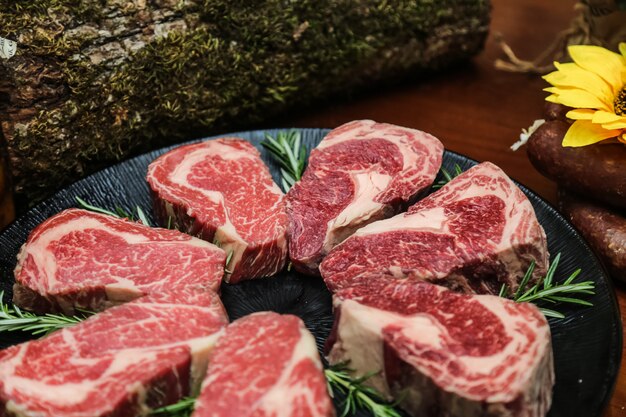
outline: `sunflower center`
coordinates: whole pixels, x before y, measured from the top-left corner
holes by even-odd
[[[626,115],[626,86],[624,86],[616,96],[614,103],[614,111],[616,115],[618,115],[622,116]]]

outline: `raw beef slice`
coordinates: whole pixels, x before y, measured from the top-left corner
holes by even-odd
[[[211,356],[209,368],[192,417],[333,417],[335,413],[327,391],[321,363],[314,339],[298,317],[268,312],[261,312],[244,317],[231,324],[218,342]]]
[[[228,266],[227,282],[235,283],[241,280],[274,275],[284,267],[287,254],[287,242],[286,238],[287,220],[283,193],[275,184],[257,149],[246,140],[234,138],[223,138],[176,148],[153,161],[148,169],[147,180],[153,192],[155,212],[161,223],[166,224],[172,219],[179,230],[209,241],[214,241],[227,252],[233,252]]]
[[[151,409],[172,403],[197,392],[206,371],[208,356],[221,332],[229,321],[216,292],[196,288],[149,295],[98,314],[75,326],[55,332],[45,338],[10,347],[0,352],[0,416],[31,417],[131,417],[147,415]]]
[[[544,230],[538,222],[531,204],[523,193],[497,166],[487,162],[477,165],[460,175],[436,192],[409,208],[408,212],[366,226],[339,245],[326,257],[320,269],[327,285],[332,291],[375,277],[424,279],[462,292],[498,294],[504,283],[510,291],[515,291],[531,262],[535,262],[535,272],[530,282],[534,283],[545,271],[549,260]]]
[[[550,330],[546,319],[534,305],[514,302],[497,296],[459,294],[425,282],[373,280],[368,283],[338,291],[334,298],[336,322],[327,344],[331,364],[347,361],[358,376],[381,371],[369,380],[372,385],[414,416],[481,417],[544,417],[550,408],[554,378]]]
[[[59,311],[73,315],[76,307],[98,312],[109,306],[132,300],[146,294],[165,291],[178,287],[196,286],[215,290],[219,289],[224,270],[225,253],[214,245],[177,231],[149,227],[123,219],[78,209],[68,209],[48,219],[34,229],[21,249],[15,271],[14,302],[18,306],[39,312]]]
[[[303,178],[293,186],[287,195],[287,208],[289,219],[289,254],[294,267],[302,272],[319,275],[318,267],[324,256],[336,245],[364,225],[394,215],[413,201],[432,184],[441,164],[443,151],[443,146],[435,137],[417,130],[366,120],[347,123],[331,131],[312,152]]]

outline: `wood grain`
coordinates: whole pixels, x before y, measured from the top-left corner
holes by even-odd
[[[571,18],[575,16],[574,1],[519,0],[514,2],[503,0],[493,0],[493,21],[484,52],[471,63],[434,76],[427,82],[412,82],[406,79],[392,87],[378,88],[348,100],[343,99],[315,108],[284,115],[263,125],[262,127],[333,127],[354,119],[369,118],[424,130],[436,135],[448,149],[462,153],[480,161],[490,160],[503,168],[509,175],[536,192],[552,204],[556,204],[556,185],[542,176],[532,167],[523,148],[516,152],[510,150],[509,146],[517,140],[522,128],[528,127],[536,119],[541,118],[547,84],[538,76],[503,72],[494,68],[495,59],[504,57],[494,35],[499,32],[520,57],[532,59],[540,53],[554,38],[558,32],[568,27]],[[622,364],[614,394],[604,417],[626,416],[626,366]],[[626,286],[615,284],[621,312],[626,311]]]

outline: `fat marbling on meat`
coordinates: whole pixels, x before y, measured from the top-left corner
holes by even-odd
[[[229,321],[219,298],[213,291],[196,288],[188,288],[149,295],[120,306],[113,307],[69,328],[59,330],[41,339],[19,344],[0,351],[0,416],[23,417],[132,417],[147,415],[151,409],[176,402],[183,397],[196,394],[206,371],[208,356],[216,341]]]
[[[268,168],[261,159],[259,151],[249,142],[239,138],[221,138],[175,148],[153,161],[148,168],[147,179],[153,194],[155,213],[161,224],[173,223],[177,229],[217,244],[231,254],[225,280],[232,283],[245,279],[270,276],[280,271],[286,262],[287,252],[287,220],[283,193],[273,181]]]
[[[112,305],[123,303],[147,294],[158,293],[180,287],[198,287],[218,291],[224,273],[225,253],[214,245],[174,230],[153,228],[131,221],[80,209],[68,209],[46,220],[32,231],[19,253],[17,266],[14,271],[15,279],[13,302],[18,306],[41,313],[58,311],[73,315],[76,307],[98,312]]]
[[[439,190],[410,207],[407,212],[365,226],[332,250],[321,264],[320,270],[329,290],[334,291],[371,279],[410,279],[425,280],[463,292],[498,294],[504,284],[510,292],[515,291],[531,263],[536,263],[530,285],[546,272],[549,257],[545,233],[538,221],[531,203],[525,195],[501,169],[487,161],[473,167],[455,178]]]
[[[295,268],[308,274],[319,275],[318,267],[323,258],[332,248],[361,227],[371,222],[393,216],[411,203],[429,188],[436,176],[442,162],[443,146],[435,137],[422,131],[369,120],[360,120],[345,124],[331,131],[311,153],[307,168],[301,180],[292,187],[287,194],[287,208],[289,219],[289,255]]]
[[[516,302],[492,295],[460,294],[423,281],[374,279],[339,291],[334,295],[335,324],[327,345],[329,363],[339,363],[348,361],[356,376],[375,374],[367,382],[394,401],[413,416],[484,417],[544,417],[551,405],[554,376],[550,328],[543,314],[532,304]]]
[[[238,319],[228,327],[216,346],[211,356],[209,368],[192,417],[259,417],[263,416],[286,417],[335,417],[334,408],[327,391],[321,362],[314,339],[298,317],[270,312],[260,312]]]

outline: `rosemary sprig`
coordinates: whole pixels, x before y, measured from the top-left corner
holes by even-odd
[[[234,252],[231,248],[227,253],[225,261],[225,273],[229,274],[233,273],[231,272],[233,271],[228,268],[234,254]],[[216,238],[215,237],[212,243],[212,244],[223,250],[222,243]]]
[[[234,254],[234,252],[233,250],[229,250],[226,257],[225,264],[225,272],[230,274],[231,272],[232,274],[232,270],[229,269],[229,265],[231,261]]]
[[[152,227],[153,226],[140,206],[137,205],[135,209],[136,215],[128,212],[119,206],[116,206],[115,211],[111,211],[97,206],[92,205],[88,203],[84,200],[77,196],[75,198],[81,208],[102,214],[108,215],[119,218],[125,218],[135,222],[137,218],[142,224]],[[168,221],[168,229],[169,227],[170,221]]]
[[[70,317],[62,315],[53,314],[37,315],[31,312],[23,311],[17,306],[10,306],[3,301],[4,292],[0,291],[0,332],[11,331],[22,331],[31,333],[33,335],[45,335],[59,329],[72,326],[84,320],[92,312],[82,311],[83,316],[75,315]]]
[[[530,288],[527,288],[535,267],[534,261],[532,261],[512,299],[517,302],[530,302],[538,304],[539,308],[546,317],[552,317],[561,319],[566,317],[563,314],[555,310],[543,306],[546,304],[566,303],[587,306],[593,306],[590,302],[577,297],[579,295],[593,295],[595,286],[593,281],[572,282],[581,273],[581,269],[576,270],[564,281],[560,283],[555,283],[554,276],[561,258],[560,253],[555,256],[544,278]],[[506,285],[503,285],[500,291],[500,296],[505,296],[507,293]]]
[[[444,177],[443,179],[432,185],[432,189],[438,189],[442,187],[452,180],[454,178],[461,174],[463,171],[459,165],[455,163],[454,167],[454,171],[452,174],[448,172],[445,168],[442,167],[440,171]]]
[[[345,417],[354,413],[360,408],[368,410],[374,417],[402,417],[394,407],[396,405],[388,403],[378,391],[364,384],[368,379],[378,373],[373,373],[367,374],[359,378],[352,378],[350,375],[350,369],[343,363],[324,370],[327,383],[328,391],[333,398],[336,391],[346,396],[340,417]]]
[[[390,404],[384,401],[382,395],[372,388],[364,385],[365,381],[375,374],[371,374],[358,378],[354,379],[349,375],[350,370],[343,364],[339,364],[324,370],[329,394],[333,396],[335,391],[343,393],[346,397],[344,408],[340,417],[345,417],[355,413],[359,407],[368,410],[375,417],[402,417],[400,413],[394,409],[394,404]],[[193,410],[196,399],[187,397],[174,404],[159,408],[152,411],[151,415],[162,417],[189,417]]]
[[[277,161],[281,168],[281,186],[286,193],[301,177],[304,171],[306,163],[306,147],[302,144],[300,132],[296,131],[292,131],[286,132],[282,131],[277,133],[275,138],[268,134],[265,135],[265,140],[261,141],[261,145],[269,151],[272,158]]]
[[[196,398],[186,397],[176,403],[166,406],[162,407],[152,410],[150,414],[155,416],[164,417],[188,417],[192,414],[194,407]]]

